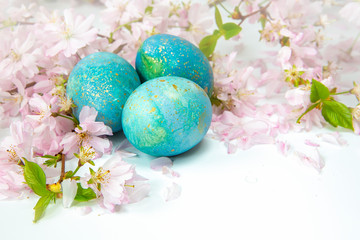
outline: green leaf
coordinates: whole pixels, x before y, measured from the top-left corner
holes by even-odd
[[[77,192],[75,197],[74,200],[81,202],[83,202],[91,200],[96,198],[96,194],[91,188],[87,188],[87,189],[82,188],[80,183],[76,184],[78,185]]]
[[[328,88],[325,85],[314,79],[313,78],[312,83],[310,97],[311,102],[314,103],[319,100],[325,100],[330,96],[330,92]]]
[[[224,30],[224,36],[226,40],[227,40],[237,35],[241,32],[242,28],[238,25],[234,23],[230,22],[231,23],[226,23],[222,25],[222,29]]]
[[[73,174],[73,171],[67,171],[64,176],[64,179],[71,178]]]
[[[259,22],[261,23],[262,29],[264,29],[266,24],[267,18],[262,16],[262,17],[259,18]]]
[[[36,194],[40,196],[44,196],[50,194],[51,192],[47,190],[46,185],[46,177],[44,172],[39,165],[33,162],[28,162],[30,161],[25,160],[24,175],[25,180],[28,185]]]
[[[145,10],[146,15],[147,14],[151,14],[153,10],[153,7],[152,6],[148,6]]]
[[[50,193],[50,194],[43,196],[40,198],[34,208],[35,212],[34,220],[33,221],[34,223],[38,221],[43,215],[45,211],[51,200],[53,200],[55,198],[55,194],[54,193]]]
[[[58,157],[57,156],[49,155],[40,156],[43,158],[54,159],[58,159]]]
[[[223,23],[221,15],[219,10],[216,6],[215,8],[215,17],[216,23],[219,29],[221,30],[222,28]]]
[[[57,163],[57,159],[49,159],[45,161],[44,164],[45,165],[49,167],[53,167],[52,166],[56,167]]]
[[[212,34],[214,35],[209,35],[205,37],[200,41],[199,46],[200,50],[203,52],[206,57],[209,57],[214,51],[218,40],[221,35],[217,34]]]
[[[325,120],[333,126],[335,127],[340,126],[351,130],[355,130],[353,128],[352,119],[352,115],[350,109],[345,105],[341,103],[334,100],[330,101],[326,100],[324,102],[323,100],[322,114]]]

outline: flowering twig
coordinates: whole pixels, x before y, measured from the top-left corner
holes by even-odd
[[[65,174],[65,155],[63,154],[61,154],[61,172],[60,177],[58,182],[60,183],[64,180]]]

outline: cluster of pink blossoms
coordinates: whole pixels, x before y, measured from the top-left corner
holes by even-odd
[[[213,118],[212,128],[215,138],[225,142],[229,152],[234,152],[237,148],[246,149],[256,144],[272,143],[282,145],[276,138],[281,134],[286,133],[290,130],[309,130],[315,127],[323,127],[328,125],[323,117],[319,108],[315,108],[303,116],[300,124],[296,122],[300,115],[305,112],[311,103],[310,98],[311,86],[314,79],[325,85],[328,89],[340,92],[351,93],[358,97],[358,88],[356,83],[342,81],[341,74],[350,70],[355,72],[359,67],[360,45],[357,41],[358,35],[345,35],[327,42],[331,38],[326,36],[328,28],[332,27],[338,30],[345,26],[349,27],[358,28],[357,15],[360,9],[360,4],[356,2],[341,5],[328,1],[293,1],[276,0],[270,1],[232,1],[223,7],[229,12],[233,11],[229,18],[235,22],[242,22],[245,16],[249,15],[249,23],[261,25],[259,38],[262,43],[270,46],[269,51],[263,53],[263,58],[248,62],[240,61],[235,57],[242,53],[234,51],[225,56],[213,54],[213,67],[215,74],[215,94],[216,100],[214,106],[215,112]],[[359,110],[360,106],[355,104],[352,110],[354,131],[359,134]]]
[[[98,50],[117,53],[134,65],[137,49],[146,38],[156,33],[166,33],[180,36],[201,47],[203,38],[212,34],[212,30],[220,21],[214,17],[214,8],[221,9],[222,22],[232,22],[239,26],[243,23],[261,25],[259,37],[262,43],[270,45],[272,50],[265,53],[263,58],[248,62],[238,60],[242,51],[233,51],[223,56],[219,44],[209,58],[215,75],[214,93],[212,98],[214,114],[211,129],[213,138],[224,141],[230,154],[239,149],[246,149],[256,144],[277,143],[283,151],[287,147],[276,137],[291,130],[310,130],[313,126],[322,127],[326,123],[319,109],[310,110],[301,120],[300,124],[296,123],[297,118],[309,107],[312,81],[316,80],[330,89],[346,90],[360,99],[360,86],[341,82],[340,72],[358,70],[360,59],[360,45],[357,41],[359,36],[349,36],[327,44],[326,31],[328,27],[342,27],[341,23],[359,27],[360,2],[351,2],[340,6],[330,1],[317,1],[277,0],[269,1],[251,0],[211,1],[207,4],[152,0],[101,0],[99,4],[103,4],[101,29],[94,27],[95,16],[82,16],[69,9],[62,11],[50,11],[34,4],[15,6],[7,9],[7,14],[0,16],[0,127],[10,129],[10,136],[1,141],[0,154],[0,199],[21,197],[32,191],[24,182],[24,169],[25,159],[39,165],[45,173],[49,190],[63,195],[64,205],[68,207],[83,189],[91,189],[101,205],[113,211],[117,205],[139,200],[146,196],[148,188],[143,178],[136,174],[134,167],[122,160],[122,154],[116,153],[108,162],[99,167],[95,159],[112,152],[113,145],[106,136],[112,135],[111,129],[100,122],[96,122],[97,111],[84,107],[78,122],[71,113],[73,103],[66,96],[66,81],[73,67],[83,57]],[[78,166],[90,166],[88,174],[76,176],[77,169],[66,173],[58,166],[66,161],[78,161]],[[354,132],[360,133],[360,105],[352,107]],[[307,155],[302,157],[320,169],[323,165],[320,159],[311,160]],[[235,45],[242,42],[241,33],[227,38]],[[176,175],[168,167],[164,172]],[[62,189],[58,189],[56,184],[62,184]]]

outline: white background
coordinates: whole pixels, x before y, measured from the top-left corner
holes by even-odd
[[[70,209],[63,208],[60,200],[49,206],[44,217],[35,225],[32,221],[37,197],[16,201],[0,201],[0,240],[25,239],[200,239],[300,239],[305,240],[360,239],[360,152],[358,136],[344,130],[340,135],[349,142],[345,147],[322,142],[317,133],[330,133],[336,130],[331,128],[304,133],[293,133],[283,136],[286,140],[302,148],[305,138],[320,143],[319,153],[325,160],[326,164],[321,174],[291,154],[286,157],[278,152],[275,146],[269,145],[256,146],[246,151],[239,150],[236,154],[228,155],[223,144],[207,137],[198,146],[186,153],[172,158],[174,162],[173,169],[181,174],[180,178],[170,179],[150,169],[150,157],[142,155],[138,158],[126,160],[135,164],[139,174],[149,179],[152,187],[149,196],[139,203],[123,206],[117,213],[109,213],[93,204],[91,213],[84,216],[80,213],[80,208],[85,204],[76,204]],[[247,39],[246,48],[242,57],[254,57],[253,50],[257,48],[252,45],[253,39],[258,39],[257,29],[245,28],[242,34]],[[183,188],[180,198],[169,202],[163,200],[163,191],[173,180]],[[98,11],[98,9],[82,7],[81,11]],[[123,140],[123,135],[115,136],[115,141]],[[3,130],[0,135],[5,136],[8,130]],[[58,5],[48,4],[54,8]]]

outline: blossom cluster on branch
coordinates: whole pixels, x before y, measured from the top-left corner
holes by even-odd
[[[120,151],[114,151],[115,147],[106,136],[112,135],[111,129],[96,120],[97,113],[95,109],[84,106],[78,121],[72,114],[73,103],[66,95],[66,81],[73,67],[83,57],[96,51],[106,51],[118,54],[134,65],[137,50],[145,39],[154,34],[167,33],[183,37],[198,46],[209,59],[214,71],[213,116],[210,136],[225,143],[230,154],[239,149],[247,149],[257,144],[276,144],[285,153],[286,145],[276,137],[292,130],[309,130],[313,127],[338,126],[360,133],[360,104],[349,107],[341,102],[338,95],[351,94],[360,101],[360,85],[355,81],[350,84],[341,79],[342,74],[357,71],[360,65],[360,54],[359,33],[329,41],[327,28],[339,29],[349,26],[359,30],[360,2],[354,2],[275,0],[216,0],[205,3],[196,3],[165,0],[134,0],[130,1],[102,0],[93,4],[102,5],[101,16],[82,16],[72,9],[51,11],[34,3],[10,7],[0,18],[0,126],[10,129],[10,135],[3,140],[0,147],[0,199],[19,198],[33,192],[41,197],[35,207],[35,222],[40,218],[51,201],[62,198],[65,207],[69,207],[73,201],[86,201],[97,199],[100,205],[112,211],[119,205],[140,200],[148,194],[149,188],[146,180],[137,174],[134,166],[123,160],[124,154]],[[269,50],[256,60],[241,61],[242,32],[244,27],[255,27],[260,29],[257,41],[268,46]],[[299,154],[316,168],[321,170],[323,163],[319,157],[311,158]],[[230,52],[225,54],[221,43],[228,40],[234,46]],[[109,154],[113,155],[109,161],[100,166],[96,159]],[[65,171],[65,163],[76,160],[77,168]],[[168,158],[162,171],[173,176],[178,175],[168,167]],[[102,20],[101,28],[95,27],[94,20]],[[78,170],[85,167],[89,170],[80,176]],[[178,187],[168,191],[179,195]]]

